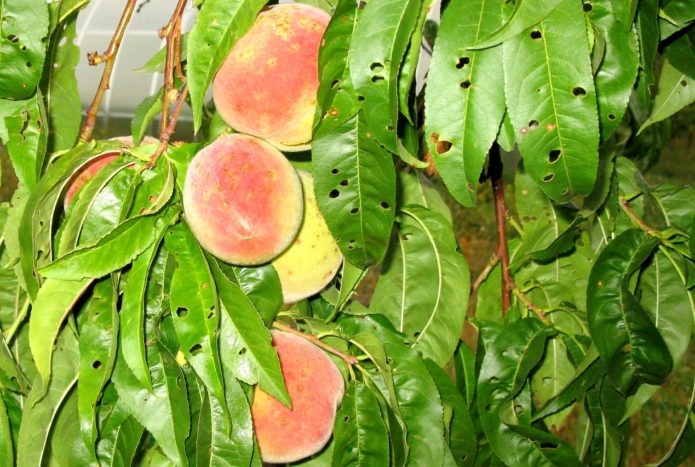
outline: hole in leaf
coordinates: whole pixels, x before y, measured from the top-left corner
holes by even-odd
[[[27,68],[31,68],[32,67],[32,63],[30,62],[26,62],[26,64]]]
[[[341,179],[340,185],[344,187],[348,186],[349,182],[347,179],[343,179],[342,181]]]
[[[337,198],[340,194],[339,190],[335,189],[334,189],[329,192],[329,197],[332,198]]]
[[[515,414],[519,415],[523,413],[524,409],[523,406],[516,404],[514,407]]]
[[[547,442],[541,442],[540,444],[540,448],[543,449],[558,449],[559,447],[559,445],[555,443]]]
[[[244,355],[247,351],[248,350],[244,347],[243,347],[238,351],[238,355]]]
[[[542,38],[542,34],[540,30],[535,30],[530,33],[530,37],[534,40],[537,40]]]
[[[360,0],[357,5],[358,10],[359,9],[363,9],[366,6],[367,2],[363,0]]]
[[[196,355],[200,353],[203,350],[202,345],[198,344],[196,344],[190,348],[189,351],[191,354],[192,355]]]
[[[567,195],[569,192],[570,191],[569,188],[566,188],[562,190],[561,194],[563,195]]]
[[[351,419],[350,418],[349,416],[345,416],[344,418],[344,422],[348,423],[347,422]]]
[[[357,99],[361,102],[365,101],[365,96],[361,95],[358,95]]]
[[[341,81],[336,79],[332,81],[330,86],[333,90],[334,89],[339,85],[340,82]]]
[[[440,142],[438,133],[432,133],[431,139],[436,146],[435,147],[437,154],[443,154],[447,152],[452,146],[452,142],[442,140]]]
[[[12,43],[16,43],[20,40],[19,39],[16,35],[12,34],[11,34],[7,36],[6,35],[7,40]]]
[[[352,214],[357,214],[359,212],[359,208],[357,207],[355,207],[350,210],[351,215]]]
[[[532,120],[528,123],[528,127],[531,129],[535,129],[539,126],[539,122],[536,120]]]
[[[373,83],[377,83],[381,81],[384,81],[385,79],[383,76],[375,75],[371,77],[371,82]]]
[[[583,6],[583,11],[587,13],[591,11],[592,11],[593,7],[591,4],[592,3],[584,3]]]
[[[102,366],[102,362],[98,360],[97,360],[93,362],[92,367],[97,370],[99,370]]]
[[[339,173],[341,171],[337,168],[335,168],[331,170],[331,173],[335,175]]]
[[[391,357],[387,357],[386,359],[386,363],[388,364],[392,364],[393,363],[393,359]]]
[[[490,378],[489,381],[490,384],[496,384],[500,382],[499,378],[493,376],[493,377]]]
[[[463,89],[467,89],[470,88],[471,84],[470,80],[466,79],[460,83],[460,87]]]
[[[415,332],[413,335],[413,337],[417,339],[420,335],[421,334],[418,330],[418,332]]]
[[[370,70],[371,70],[378,73],[383,71],[384,69],[384,67],[382,63],[378,62],[375,62],[370,65]]]
[[[572,89],[572,94],[576,97],[583,97],[587,95],[586,90],[582,87],[577,86]]]
[[[492,406],[491,404],[487,404],[485,407],[485,411],[490,412],[492,410]]]
[[[550,164],[554,163],[559,159],[561,155],[561,151],[556,149],[549,151],[548,160]]]
[[[608,114],[607,117],[609,120],[614,121],[616,120],[616,116],[613,114]]]
[[[384,209],[388,209],[390,208],[390,204],[388,202],[384,201],[383,200],[380,204],[380,206]]]
[[[209,312],[207,316],[207,319],[213,319],[215,316],[215,312],[213,307]]]
[[[549,182],[553,180],[555,176],[556,175],[552,173],[548,173],[543,179],[544,182]]]
[[[466,65],[470,63],[470,58],[466,56],[462,56],[464,57],[459,57],[457,61],[456,66],[457,69],[461,69]]]
[[[388,125],[386,128],[386,130],[390,132],[394,131],[394,127],[392,125]]]
[[[188,309],[184,307],[178,307],[176,311],[176,313],[179,318],[183,318],[187,316],[188,312]]]
[[[682,87],[686,87],[687,86],[687,82],[685,80],[681,80],[680,83],[680,84]]]

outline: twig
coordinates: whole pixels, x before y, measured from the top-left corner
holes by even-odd
[[[357,357],[347,355],[331,346],[324,343],[314,335],[303,333],[288,326],[275,322],[272,326],[278,329],[295,335],[302,338],[327,351],[341,358],[349,366],[359,363]]]
[[[626,197],[620,196],[619,200],[619,204],[622,209],[638,226],[648,234],[656,237],[663,238],[660,232],[647,225],[630,207],[629,202]]]
[[[485,267],[478,276],[474,282],[471,287],[471,291],[470,295],[474,295],[477,291],[481,285],[487,278],[492,270],[499,262],[499,258],[496,253],[493,253]]]
[[[184,83],[183,87],[179,94],[173,113],[170,119],[169,124],[164,133],[160,135],[160,143],[154,154],[152,156],[148,165],[148,169],[155,166],[158,159],[165,151],[174,132],[176,127],[177,121],[188,94],[188,87],[186,83]]]
[[[511,284],[513,293],[527,308],[535,313],[538,317],[542,321],[547,323],[549,321],[543,308],[536,305],[520,290],[512,280]]]
[[[497,229],[497,243],[496,256],[500,260],[502,267],[502,282],[501,286],[502,302],[502,313],[504,317],[511,305],[510,292],[514,286],[509,267],[509,256],[506,231],[507,208],[504,193],[504,185],[502,175],[502,169],[503,167],[499,150],[499,146],[495,143],[490,150],[489,174],[494,195],[494,200]]]
[[[110,79],[114,66],[116,57],[118,52],[125,32],[132,16],[135,5],[137,0],[128,0],[110,43],[106,51],[101,55],[95,52],[90,52],[88,55],[89,64],[93,66],[105,61],[106,63],[99,86],[92,102],[87,111],[85,120],[80,132],[80,141],[88,141],[91,137],[96,121],[98,111],[105,92],[110,88]]]
[[[159,37],[166,40],[167,49],[164,76],[164,90],[162,100],[162,110],[160,128],[160,137],[166,132],[169,125],[169,109],[171,101],[175,98],[174,73],[176,66],[175,62],[180,61],[180,33],[182,16],[187,0],[178,0],[176,7],[169,21],[159,32]]]

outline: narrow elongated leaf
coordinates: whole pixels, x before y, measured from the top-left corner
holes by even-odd
[[[398,88],[399,108],[400,112],[408,121],[411,125],[415,125],[415,118],[411,115],[410,96],[413,83],[416,83],[416,73],[422,46],[424,27],[427,17],[432,6],[433,0],[423,0],[420,5],[420,11],[406,51],[398,78]]]
[[[382,0],[375,2],[369,2],[361,5],[362,11],[352,36],[349,58],[349,70],[355,92],[363,99],[362,107],[366,123],[378,142],[393,153],[397,153],[396,134],[398,115],[398,76],[400,65],[408,44],[408,39],[417,22],[421,0]]]
[[[692,30],[679,36],[664,49],[664,53],[670,64],[679,71],[683,73],[691,78],[695,78],[695,33]]]
[[[581,2],[574,0],[563,0],[541,23],[504,43],[505,94],[510,118],[516,132],[516,137],[526,168],[547,195],[556,201],[565,201],[575,194],[589,194],[594,185],[598,163],[599,132],[596,100]]]
[[[334,127],[324,124],[316,132],[312,145],[314,188],[318,204],[330,230],[347,260],[359,267],[365,267],[380,261],[386,252],[394,218],[396,178],[391,156],[376,142],[361,113]]]
[[[637,88],[637,96],[641,107],[649,111],[651,106],[651,99],[653,95],[653,89],[656,82],[654,70],[654,64],[659,41],[658,18],[658,0],[643,0],[637,12],[637,17],[635,23],[640,53],[639,54],[640,63]]]
[[[469,51],[464,49],[502,24],[502,0],[484,1],[453,0],[444,12],[433,53],[431,66],[428,76],[425,98],[425,131],[430,153],[450,193],[463,205],[470,206],[475,203],[475,192],[487,153],[496,137],[505,111],[503,59],[502,48],[498,47],[480,51]]]
[[[168,230],[165,240],[166,247],[174,256],[178,265],[172,278],[170,293],[170,305],[179,344],[184,355],[212,395],[220,401],[224,401],[223,379],[217,337],[219,322],[219,305],[215,284],[204,254],[187,225],[182,223]],[[224,412],[229,421],[229,413],[223,404]]]
[[[642,132],[644,129],[654,123],[664,120],[688,105],[695,101],[695,78],[692,78],[679,71],[671,65],[669,61],[665,60],[662,67],[653,108],[647,120],[641,127],[638,133]]]
[[[29,323],[29,343],[36,367],[42,379],[44,387],[48,387],[48,383],[51,376],[51,360],[53,353],[54,343],[59,333],[62,323],[75,304],[91,283],[91,279],[79,281],[69,281],[58,279],[48,279],[43,284],[32,307]]]
[[[270,326],[276,315],[283,303],[281,285],[279,277],[273,266],[269,265],[253,267],[241,267],[223,268],[226,275],[233,278],[237,283],[244,293],[251,301],[267,326]],[[225,265],[220,264],[221,268]]]
[[[688,458],[695,452],[695,417],[693,413],[695,406],[695,382],[694,380],[690,398],[686,406],[685,415],[678,433],[669,449],[659,461],[654,465],[673,467],[683,465]]]
[[[115,230],[98,240],[95,245],[79,249],[62,257],[40,270],[41,274],[46,277],[67,280],[78,280],[88,278],[98,278],[126,266],[151,245],[154,241],[178,216],[179,208],[173,208],[160,216],[156,215],[142,216],[127,220],[119,225]]]
[[[46,150],[47,138],[45,128],[48,124],[41,92],[37,91],[35,95],[23,102],[12,115],[5,118],[5,125],[9,135],[6,145],[8,154],[20,183],[32,187],[36,184],[42,169]]]
[[[134,144],[139,144],[141,141],[148,127],[154,118],[162,112],[162,106],[163,88],[161,88],[159,92],[145,98],[137,107],[131,124],[131,130]]]
[[[100,427],[100,435],[97,444],[97,452],[98,460],[107,465],[117,467],[127,467],[132,465],[133,458],[141,440],[144,429],[129,413],[122,403],[116,403],[116,405],[105,418]]]
[[[77,380],[79,360],[78,341],[67,328],[58,341],[55,352],[55,358],[53,364],[55,375],[47,385],[42,385],[41,380],[37,378],[24,405],[17,449],[17,465],[21,466],[28,465],[36,466],[41,465],[46,456],[50,433],[61,406],[72,390]]]
[[[501,43],[521,33],[530,27],[540,22],[554,10],[560,4],[562,0],[521,0],[515,3],[513,11],[509,18],[503,25],[493,32],[481,37],[469,48],[482,49]]]
[[[78,397],[77,393],[73,389],[63,403],[59,411],[50,434],[48,453],[47,460],[47,465],[72,465],[80,463],[86,464],[88,459],[96,459],[89,452],[82,435],[78,413],[77,402]]]
[[[207,0],[197,16],[187,42],[188,58],[187,76],[194,118],[194,126],[196,130],[200,128],[202,121],[202,109],[206,92],[211,83],[216,72],[227,56],[232,47],[236,42],[251,26],[260,10],[265,4],[265,0]]]
[[[387,428],[382,416],[377,398],[363,382],[355,380],[348,386],[335,419],[334,432],[334,440],[335,444],[332,460],[333,465],[370,466],[389,466],[389,455],[388,450],[383,448],[389,444]]]
[[[2,59],[2,65],[0,69],[0,98],[21,99],[31,96],[34,92],[40,80],[46,53],[46,46],[44,40],[48,33],[49,19],[47,2],[40,0],[5,0],[0,5],[0,20],[2,20],[2,28],[0,36],[0,55]]]
[[[593,430],[585,462],[610,467],[619,467],[623,451],[622,440],[626,438],[626,430],[630,428],[626,423],[620,428],[619,421],[625,407],[625,398],[615,390],[613,386],[604,378],[597,386],[589,391],[585,398],[585,405]]]
[[[271,336],[250,299],[244,294],[238,285],[233,283],[224,275],[215,262],[211,262],[212,273],[217,286],[220,302],[225,312],[222,318],[221,347],[222,358],[232,370],[235,376],[248,384],[258,384],[269,394],[288,407],[291,403],[284,382],[278,357],[271,343]]]
[[[426,176],[420,172],[413,173],[401,172],[397,173],[398,179],[398,203],[399,209],[404,206],[411,205],[418,205],[441,214],[450,224],[453,224],[451,211],[444,200],[440,192]]]
[[[0,392],[0,461],[2,461],[3,465],[10,467],[14,465],[15,456],[14,455],[13,440],[8,411],[3,397],[4,393]]]
[[[442,367],[451,358],[458,344],[467,308],[470,277],[465,259],[457,250],[457,244],[450,224],[438,214],[418,206],[403,207],[400,215],[398,241],[388,264],[383,270],[371,304],[371,309],[388,317],[396,328],[412,337],[414,347],[425,357],[430,358]]]
[[[589,328],[592,337],[608,369],[608,377],[617,389],[627,394],[636,383],[661,384],[671,370],[673,364],[671,356],[662,337],[644,309],[629,289],[629,280],[633,273],[644,263],[658,243],[657,239],[647,236],[637,229],[631,229],[624,232],[607,245],[597,259],[591,271],[587,293],[587,305]]]
[[[96,459],[95,447],[98,431],[96,416],[96,407],[105,385],[110,378],[116,358],[117,340],[119,325],[119,318],[116,304],[118,297],[116,287],[111,278],[106,278],[96,284],[85,310],[87,316],[80,333],[80,365],[77,389],[77,411],[79,415],[79,424],[85,444],[88,448],[89,453]]]

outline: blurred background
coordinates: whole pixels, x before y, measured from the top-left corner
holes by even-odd
[[[130,134],[130,121],[136,108],[142,100],[158,91],[162,81],[161,75],[136,72],[165,44],[156,33],[167,22],[175,3],[171,0],[140,0],[138,4],[115,63],[110,93],[105,94],[94,135],[98,139]],[[626,464],[630,466],[644,465],[659,459],[668,448],[683,416],[683,409],[687,404],[692,376],[695,372],[695,351],[686,355],[664,390],[647,403],[646,408],[632,419],[632,445]],[[695,106],[691,105],[664,124],[659,137],[650,146],[637,149],[632,155],[651,184],[666,182],[695,185]],[[79,16],[76,43],[81,49],[81,59],[76,71],[84,111],[94,97],[104,66],[90,67],[85,56],[90,51],[103,52],[107,47],[121,14],[124,2],[114,0],[92,0]],[[433,180],[453,211],[456,235],[462,250],[468,260],[473,278],[482,270],[495,248],[494,206],[490,186],[479,186],[476,208],[463,209],[452,200],[437,180]],[[2,165],[2,183],[0,187],[0,202],[9,200],[16,186],[16,180],[3,149],[0,145],[0,158]],[[194,139],[190,109],[184,107],[174,139],[189,140]],[[514,154],[506,154],[507,194],[510,206],[513,210],[513,180],[511,175],[518,159]],[[432,44],[426,44],[422,49],[418,77],[419,88],[424,84]],[[189,3],[183,19],[183,32],[190,29],[196,13]],[[437,0],[431,14],[430,33],[425,34],[431,40],[434,36],[439,15]],[[571,416],[561,434],[569,439],[575,437]],[[367,281],[361,294],[369,296],[374,284]],[[154,121],[152,130],[158,129],[158,122]]]

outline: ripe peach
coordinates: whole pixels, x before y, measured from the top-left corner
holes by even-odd
[[[101,169],[105,167],[120,155],[120,152],[107,152],[93,159],[83,166],[73,177],[70,181],[64,197],[64,209],[67,209],[70,203],[79,190],[86,185],[88,181],[92,179]],[[120,136],[112,139],[121,142],[124,146],[133,147],[133,142],[132,136]],[[150,144],[158,141],[154,138],[146,136],[143,140],[143,144]]]
[[[322,36],[330,19],[329,15],[317,8],[303,4],[280,4],[261,12],[253,26],[235,45],[217,73],[213,83],[213,96],[216,107],[225,121],[235,130],[263,138],[282,150],[307,150],[311,136],[318,86],[318,51]]]
[[[253,404],[251,409],[254,427],[263,462],[278,463],[293,462],[314,454],[322,449],[331,437],[337,407],[344,394],[344,383],[341,373],[331,359],[319,348],[298,336],[284,332],[272,331],[273,345],[278,353],[282,371],[292,404],[291,410],[256,386]]]
[[[308,172],[298,171],[303,185],[304,201],[304,217],[298,234],[291,246],[276,258],[272,263],[279,275],[285,303],[292,303],[313,295],[321,290],[332,280],[341,264],[342,256],[337,244],[331,234],[318,208],[314,193],[312,176]]]
[[[303,209],[302,190],[298,175],[288,160],[273,146],[255,137],[239,134],[222,135],[195,156],[189,166],[184,184],[183,203],[188,224],[203,248],[224,261],[239,265],[253,265],[268,262],[288,247],[298,232],[301,222]]]

